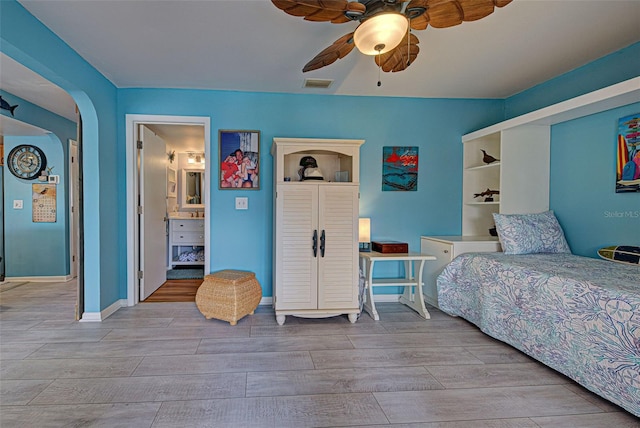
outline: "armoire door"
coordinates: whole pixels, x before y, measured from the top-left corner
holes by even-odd
[[[319,250],[319,237],[317,229],[318,219],[318,186],[308,183],[292,184],[277,188],[276,205],[276,247],[275,304],[276,310],[301,309],[316,309],[318,304],[317,283],[317,254]],[[316,245],[315,256],[313,247],[314,243],[314,233]]]
[[[318,309],[342,309],[358,307],[358,259],[357,232],[359,205],[358,200],[358,186],[332,185],[320,185],[318,208],[319,206],[318,229],[320,250],[318,256]]]

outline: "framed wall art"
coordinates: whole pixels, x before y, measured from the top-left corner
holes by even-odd
[[[219,130],[219,153],[220,165],[218,179],[220,189],[251,189],[256,190],[260,188],[259,174],[260,148],[260,135],[259,131],[251,130]]]
[[[382,179],[382,191],[417,191],[418,173],[418,147],[398,146],[383,146]]]
[[[620,118],[618,122],[618,128],[616,146],[617,157],[616,168],[616,193],[636,192],[640,192],[640,113]]]

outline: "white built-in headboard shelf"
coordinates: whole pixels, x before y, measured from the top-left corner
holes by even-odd
[[[634,103],[640,101],[640,76],[630,79],[547,107],[546,107],[467,134],[462,137],[462,143],[505,130],[525,125],[552,125]]]

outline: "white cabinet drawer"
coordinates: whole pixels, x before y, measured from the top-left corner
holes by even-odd
[[[425,263],[423,274],[423,282],[424,280],[423,292],[426,302],[433,306],[438,307],[436,280],[438,276],[447,264],[452,261],[454,249],[452,243],[445,243],[422,238],[421,241],[421,253],[435,256],[436,260]]]
[[[481,237],[464,237],[460,236],[436,237],[429,237],[421,236],[421,253],[435,256],[437,260],[425,263],[423,274],[423,282],[424,280],[423,292],[426,302],[438,308],[437,291],[437,278],[443,270],[447,264],[460,254],[471,252],[493,252],[502,251],[497,238]]]
[[[204,232],[204,220],[172,220],[171,223],[172,231],[174,232],[191,231],[195,231]]]
[[[194,231],[181,231],[179,232],[172,232],[172,244],[204,244],[204,235],[202,232]]]

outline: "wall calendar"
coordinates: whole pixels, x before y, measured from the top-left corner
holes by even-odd
[[[33,222],[56,222],[56,184],[32,184],[33,218]]]

